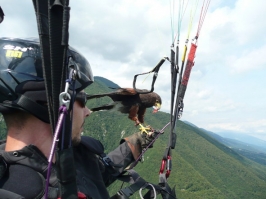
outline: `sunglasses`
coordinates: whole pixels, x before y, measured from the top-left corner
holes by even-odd
[[[88,100],[87,99],[87,94],[84,92],[78,92],[80,93],[76,94],[76,101],[78,101],[82,107],[85,107]]]

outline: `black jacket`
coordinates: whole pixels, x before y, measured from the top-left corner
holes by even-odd
[[[112,167],[106,166],[101,160],[104,156],[104,149],[101,142],[90,137],[84,136],[83,135],[81,143],[77,146],[73,147],[73,151],[76,169],[77,183],[78,190],[90,198],[97,199],[108,199],[109,197],[106,187],[116,180],[116,176],[119,176],[128,165],[134,160],[130,150],[126,142],[120,145],[113,151],[108,154],[108,156],[115,165],[121,165],[118,167]],[[4,151],[5,144],[3,141],[0,147],[0,198],[2,199],[3,195],[10,196],[15,199],[29,199],[33,198],[40,199],[44,196],[45,182],[48,162],[46,157],[40,152],[38,148],[32,145],[27,146],[22,149],[17,151],[7,152]],[[58,182],[56,176],[55,166],[53,165],[49,182],[49,199],[57,198],[58,188]]]

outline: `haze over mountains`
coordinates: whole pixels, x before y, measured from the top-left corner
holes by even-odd
[[[223,137],[232,139],[240,141],[246,143],[256,146],[264,148],[266,151],[266,141],[246,134],[235,132],[227,131],[229,132],[223,131],[225,132],[217,132],[215,133]]]
[[[219,133],[220,135],[217,134],[206,130],[201,128],[201,130],[205,132],[212,137],[221,143],[222,143],[235,151],[240,154],[256,162],[261,164],[266,165],[266,141],[247,135],[239,133],[231,132],[223,132]],[[196,128],[198,128],[196,125],[192,124],[186,121],[184,122]]]
[[[226,138],[229,139],[244,143],[245,143],[248,145],[250,145],[256,147],[261,148],[262,152],[264,151],[266,154],[266,141],[249,135],[237,132],[229,131],[215,132],[211,132],[207,130],[206,131],[206,132],[212,135],[213,134],[215,134],[214,137],[216,136],[218,138],[219,136],[226,139]],[[197,126],[187,121],[183,121],[186,123],[198,128]],[[203,130],[205,130],[204,128]]]

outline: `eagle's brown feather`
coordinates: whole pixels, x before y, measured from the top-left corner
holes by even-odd
[[[91,95],[87,95],[87,99],[90,99],[104,97],[106,96],[110,97],[113,101],[113,103],[94,108],[91,109],[92,112],[104,110],[109,110],[115,107],[115,105],[119,102],[121,105],[118,110],[122,113],[124,113],[128,114],[128,118],[132,120],[137,124],[142,123],[144,123],[144,117],[146,110],[146,108],[151,108],[149,107],[157,106],[156,103],[160,104],[161,106],[162,102],[161,98],[157,93],[153,92],[145,94],[138,93],[135,89],[131,88],[119,88],[114,91],[107,93]],[[147,93],[147,90],[136,90],[139,91],[146,91]]]

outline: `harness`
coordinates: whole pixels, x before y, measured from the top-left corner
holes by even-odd
[[[21,199],[26,198],[30,198],[39,199],[43,198],[45,193],[46,185],[45,179],[47,174],[47,160],[39,150],[34,145],[30,145],[20,150],[14,152],[10,152],[0,151],[0,196],[4,198]],[[115,165],[108,156],[104,153],[104,148],[100,141],[90,137],[82,136],[80,145],[81,144],[86,147],[87,150],[98,156],[100,161],[104,166],[108,173],[113,174],[116,172],[115,168],[121,165]],[[59,195],[59,191],[58,182],[55,169],[53,168],[51,171],[50,180],[47,192],[47,199],[58,199]],[[86,197],[85,195],[79,192],[77,197],[80,199]]]
[[[97,155],[98,155],[100,162],[105,166],[105,170],[106,168],[110,174],[115,174],[116,172],[115,168],[120,167],[121,167],[121,165],[117,165],[113,163],[111,159],[104,153],[104,148],[101,142],[100,141],[93,138],[92,137],[82,136],[81,138],[81,142],[88,150]]]
[[[39,199],[43,197],[45,189],[45,180],[47,169],[47,161],[43,154],[33,145],[29,145],[20,150],[15,151],[11,152],[0,151],[0,194],[1,198],[16,198],[20,199],[24,198],[30,198]],[[57,180],[55,171],[53,168],[48,188],[49,192],[48,197],[50,199],[57,199],[59,194],[58,189],[58,180]]]

